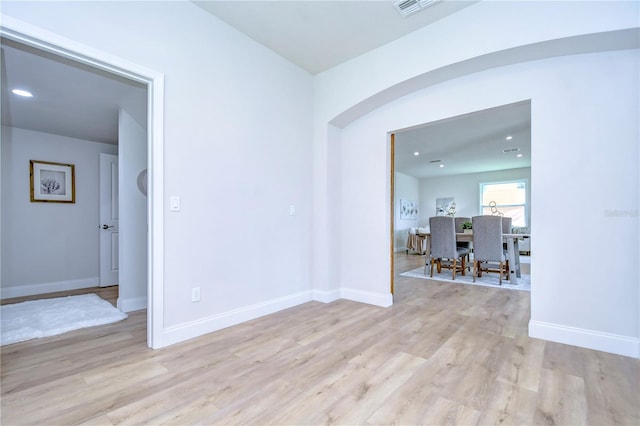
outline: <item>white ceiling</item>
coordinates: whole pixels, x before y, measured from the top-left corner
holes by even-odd
[[[397,39],[460,10],[478,1],[440,1],[403,19],[394,6],[394,1],[384,0],[352,1],[235,1],[193,1],[199,6],[250,37],[313,74],[319,73]]]
[[[146,127],[146,88],[141,84],[32,48],[2,38],[2,125],[10,126],[86,140],[107,143],[117,143],[118,135],[118,113],[120,106],[124,107]],[[34,98],[25,98],[9,93],[15,88],[25,89],[33,93]]]
[[[531,166],[531,115],[530,102],[520,102],[426,124],[396,133],[395,140],[395,170],[417,178],[431,178],[470,173],[474,173],[527,167]],[[508,141],[507,136],[512,136]]]
[[[407,18],[400,17],[392,1],[236,1],[194,2],[199,6],[223,20],[312,73],[320,72],[398,38],[474,3],[465,1],[443,1]],[[145,118],[146,88],[140,84],[2,38],[2,124],[10,126],[99,142],[117,143],[117,123],[118,109],[136,99],[142,104],[139,117]],[[396,170],[417,177],[426,177],[530,166],[530,111],[528,103],[475,113],[396,133]],[[18,97],[8,92],[15,88],[25,88],[34,92],[34,98],[28,99]],[[525,157],[516,160],[514,155],[501,154],[503,149],[517,145]],[[441,160],[446,166],[440,169],[427,161]],[[503,136],[509,133],[515,137],[510,143],[505,143]],[[413,156],[414,150],[422,153],[417,157]]]

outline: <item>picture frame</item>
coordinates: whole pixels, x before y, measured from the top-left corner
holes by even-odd
[[[418,216],[418,208],[416,202],[412,200],[400,199],[400,218],[403,219],[416,220]]]
[[[436,216],[455,216],[456,210],[456,205],[454,197],[446,197],[442,198],[436,198]]]
[[[30,160],[30,202],[75,203],[75,168],[74,164],[69,164],[35,160]]]

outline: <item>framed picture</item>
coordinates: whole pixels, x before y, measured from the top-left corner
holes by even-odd
[[[30,198],[31,202],[47,202],[70,203],[75,203],[75,168],[73,164],[68,164],[49,162],[44,161],[30,160]]]
[[[456,210],[456,206],[454,197],[448,197],[444,198],[436,198],[436,216],[455,216]]]
[[[413,220],[417,219],[418,213],[418,209],[416,203],[412,200],[400,199],[400,219],[409,219]]]

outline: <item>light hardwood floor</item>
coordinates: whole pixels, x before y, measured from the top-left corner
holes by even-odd
[[[140,424],[242,424],[253,425],[344,424],[393,424],[610,425],[640,425],[640,360],[528,338],[529,293],[416,279],[397,277],[394,307],[381,308],[344,300],[326,304],[312,302],[157,351],[146,348],[146,312],[134,312],[123,322],[12,345],[1,348],[1,425]],[[420,266],[422,256],[397,254],[396,273]]]

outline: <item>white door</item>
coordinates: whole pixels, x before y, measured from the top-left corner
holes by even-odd
[[[100,229],[100,286],[103,287],[119,284],[119,254],[118,250],[119,244],[119,228],[118,224],[119,218],[118,191],[118,155],[100,153],[100,221],[99,225]]]

